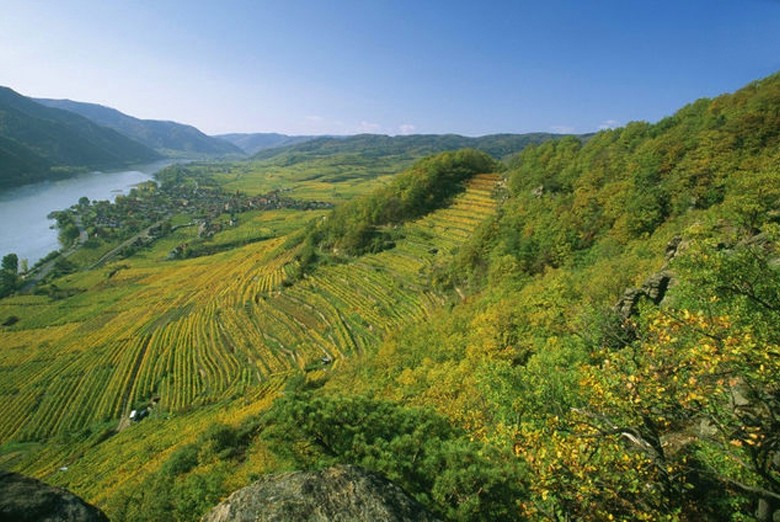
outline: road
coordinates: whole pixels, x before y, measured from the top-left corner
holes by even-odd
[[[118,246],[105,254],[89,268],[92,269],[98,267],[117,255],[124,249],[133,245],[138,240],[149,236],[151,230],[160,226],[167,221],[168,217],[155,223],[146,228],[122,243]]]
[[[38,283],[44,279],[54,268],[59,258],[66,258],[70,256],[89,239],[87,231],[83,228],[80,216],[75,216],[74,221],[79,230],[79,238],[69,247],[58,256],[42,265],[33,272],[28,274],[20,291],[22,293],[30,293]],[[151,225],[125,241],[115,248],[105,254],[89,268],[92,269],[98,267],[114,257],[124,249],[130,246],[143,237],[147,237],[152,229],[162,225],[167,218]]]
[[[22,293],[28,293],[53,270],[57,262],[61,258],[66,258],[70,256],[89,239],[88,233],[83,227],[81,217],[78,215],[74,217],[74,222],[79,230],[79,236],[76,241],[58,256],[48,261],[26,276],[25,282],[20,291]]]

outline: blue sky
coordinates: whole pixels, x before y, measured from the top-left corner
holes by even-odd
[[[291,134],[414,133],[457,133],[467,135],[534,131],[587,132],[636,120],[656,121],[697,98],[729,92],[780,69],[780,0],[539,0],[535,1],[355,0],[204,1],[156,0],[72,0],[66,1],[0,0],[0,83],[27,95],[101,103],[138,117],[173,120],[191,124],[208,133],[277,131]]]

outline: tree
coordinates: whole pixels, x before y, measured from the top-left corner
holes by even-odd
[[[17,254],[12,253],[5,255],[2,259],[2,270],[10,272],[14,274],[18,273],[18,264],[19,262]]]
[[[0,266],[0,297],[4,297],[11,294],[17,288],[18,282],[18,255],[11,253],[6,255],[2,258],[2,262]]]
[[[342,463],[358,465],[381,473],[408,491],[419,501],[452,520],[516,520],[521,517],[517,505],[525,494],[522,468],[500,450],[469,439],[465,432],[453,426],[443,417],[427,409],[407,408],[390,402],[359,397],[335,397],[306,394],[292,394],[277,400],[266,416],[262,436],[277,454],[290,460],[298,467],[310,468]]]
[[[398,224],[418,218],[447,204],[452,197],[463,190],[465,182],[475,174],[494,172],[501,167],[487,154],[471,149],[464,149],[453,152],[447,152],[425,158],[419,161],[406,171],[400,174],[388,185],[339,207],[325,220],[310,231],[313,241],[326,250],[331,250],[350,255],[356,255],[383,250],[395,246],[391,236],[378,227]]]
[[[545,514],[554,519],[604,520],[608,519],[689,520],[723,519],[744,520],[753,514],[760,521],[771,520],[780,509],[780,305],[780,270],[775,266],[773,242],[758,247],[742,240],[729,249],[718,242],[692,240],[674,266],[680,279],[673,296],[674,307],[645,309],[634,326],[639,334],[636,341],[619,349],[607,348],[592,354],[590,361],[580,366],[579,404],[541,424],[522,426],[516,449],[537,475],[533,485],[535,500],[528,510],[533,514]],[[772,234],[765,230],[767,241],[772,241]]]

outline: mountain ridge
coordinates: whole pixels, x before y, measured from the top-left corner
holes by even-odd
[[[45,106],[7,87],[0,87],[0,162],[3,168],[0,174],[0,186],[5,187],[59,177],[68,173],[86,169],[113,168],[160,159],[160,155],[151,149],[113,130],[99,126],[88,119],[70,112]]]
[[[369,159],[382,156],[417,157],[465,148],[471,148],[485,152],[497,159],[504,159],[518,152],[528,145],[563,137],[567,135],[540,132],[536,133],[514,134],[505,133],[488,135],[477,137],[468,137],[455,134],[421,134],[407,135],[361,134],[345,136],[321,136],[303,142],[260,151],[251,158],[255,160],[267,160],[284,161],[289,165],[312,158],[340,154],[354,154]],[[580,139],[585,139],[590,135],[582,135]]]
[[[99,104],[62,99],[37,98],[35,101],[49,107],[57,108],[78,114],[99,125],[110,128],[163,154],[190,154],[221,155],[242,154],[242,150],[227,141],[206,135],[194,126],[166,120],[141,119],[126,114],[116,109]]]

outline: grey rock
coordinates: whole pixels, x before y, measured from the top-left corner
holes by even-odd
[[[639,302],[644,298],[648,299],[657,305],[662,302],[672,281],[672,276],[669,272],[664,271],[651,275],[640,288],[630,288],[625,291],[623,295],[614,308],[619,317],[624,320],[637,314]]]
[[[337,466],[323,470],[307,472],[294,472],[264,477],[251,485],[237,491],[203,517],[202,522],[308,521],[327,522],[365,521],[386,522],[415,521],[423,522],[436,520],[434,516],[397,486],[380,475],[352,466]]]
[[[676,256],[681,245],[682,240],[682,236],[675,236],[670,240],[665,249],[665,261],[668,262],[672,260]]]
[[[108,522],[106,515],[96,507],[85,502],[80,498],[64,489],[50,486],[33,478],[10,472],[0,471],[0,520],[22,522]]]
[[[623,295],[614,308],[619,317],[623,320],[625,320],[638,312],[638,304],[642,296],[641,291],[636,288],[630,288],[625,290]]]
[[[667,290],[672,279],[672,275],[667,272],[660,272],[653,275],[646,280],[641,290],[645,296],[649,298],[656,305],[660,304],[664,298]]]

